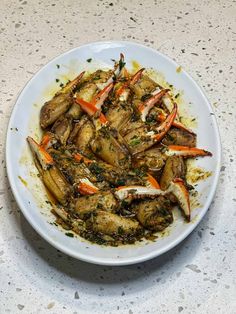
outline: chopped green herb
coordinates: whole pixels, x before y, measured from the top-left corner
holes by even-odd
[[[152,96],[149,92],[149,94],[146,94],[141,97],[141,101],[143,101],[143,102],[150,98]]]
[[[118,186],[122,186],[125,185],[125,180],[123,179],[122,181],[122,178],[119,178],[116,182],[116,183]]]
[[[156,123],[156,116],[151,114],[152,115],[147,116],[146,121],[146,123],[150,123],[148,124],[152,123]]]
[[[100,166],[95,163],[91,163],[91,166],[90,164],[89,168],[92,172],[96,174],[100,174],[103,170]]]
[[[59,63],[58,65],[57,63],[56,66],[59,70],[60,66]]]
[[[120,225],[118,228],[118,234],[120,235],[124,234],[124,230]]]
[[[177,99],[180,95],[180,93],[178,93],[175,95],[175,99]]]
[[[55,81],[58,82],[60,81],[57,77]]]
[[[74,234],[70,232],[66,232],[65,235],[69,237],[74,237]]]
[[[90,58],[86,60],[89,64],[92,60],[92,58]]]
[[[121,60],[123,59],[120,59],[119,62],[119,68],[120,70],[124,67],[126,63]]]
[[[131,146],[135,146],[141,143],[141,142],[140,138],[137,138],[136,136],[132,138],[129,144]]]
[[[100,76],[96,76],[92,79],[97,80],[101,79],[100,78]]]
[[[65,86],[64,85],[63,83],[59,83],[61,84],[59,85],[61,88]]]

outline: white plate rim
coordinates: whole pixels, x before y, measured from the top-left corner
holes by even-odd
[[[114,260],[114,259],[93,258],[87,257],[87,255],[79,253],[69,249],[65,246],[55,241],[41,230],[34,221],[31,220],[28,215],[27,210],[25,210],[13,179],[11,173],[9,149],[10,145],[10,131],[11,125],[17,110],[17,103],[19,103],[27,88],[31,83],[35,76],[39,74],[48,66],[53,63],[58,59],[77,50],[78,48],[104,44],[109,45],[113,45],[117,44],[122,45],[132,45],[138,48],[146,49],[159,55],[177,68],[179,64],[166,55],[155,49],[132,41],[126,41],[111,40],[107,41],[100,41],[92,42],[76,47],[56,56],[37,71],[34,74],[21,90],[12,109],[7,129],[5,150],[6,166],[7,174],[13,195],[21,211],[26,219],[38,234],[55,248],[77,259],[94,264],[101,265],[118,266],[129,265],[143,262],[159,256],[165,253],[173,248],[183,241],[195,229],[207,212],[214,197],[219,179],[221,163],[222,152],[219,129],[216,119],[214,110],[203,90],[187,72],[181,67],[181,73],[187,77],[205,100],[209,111],[213,113],[212,119],[212,123],[214,130],[217,148],[217,161],[214,180],[209,194],[204,204],[203,208],[198,215],[198,218],[196,222],[191,224],[189,228],[184,232],[174,241],[164,247],[163,248],[144,255],[140,257],[131,257],[125,260],[121,259]]]

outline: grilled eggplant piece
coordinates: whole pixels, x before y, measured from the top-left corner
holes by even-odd
[[[159,196],[159,197],[153,200],[148,199],[142,200],[135,204],[134,203],[133,210],[136,212],[137,218],[142,225],[146,228],[153,231],[161,231],[163,230],[169,225],[173,222],[173,217],[169,200],[163,196]]]

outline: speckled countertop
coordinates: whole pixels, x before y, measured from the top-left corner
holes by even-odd
[[[0,113],[1,117],[0,130],[0,149],[1,159],[0,180],[0,313],[124,313],[128,314],[149,313],[236,313],[236,168],[235,164],[236,156],[236,83],[235,79],[236,59],[236,1],[183,1],[162,0],[148,1],[119,1],[37,0],[1,0],[0,7]],[[214,108],[220,128],[223,148],[223,156],[220,180],[214,201],[204,219],[193,233],[180,245],[168,253],[151,261],[139,265],[124,267],[106,267],[90,265],[71,258],[56,250],[38,236],[21,214],[14,200],[6,177],[4,152],[6,129],[12,108],[22,88],[35,72],[55,56],[67,50],[88,42],[108,39],[119,39],[136,41],[157,49],[174,59],[186,69],[205,90]]]

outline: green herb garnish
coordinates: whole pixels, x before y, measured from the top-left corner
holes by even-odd
[[[74,234],[70,232],[66,232],[65,235],[69,237],[74,237]]]
[[[126,63],[121,60],[123,59],[120,59],[119,62],[119,68],[120,70],[124,67]]]
[[[124,230],[120,225],[118,228],[118,234],[120,235],[124,234]]]
[[[135,146],[141,143],[141,142],[140,138],[139,138],[135,136],[135,137],[132,138],[129,144],[131,146]]]

